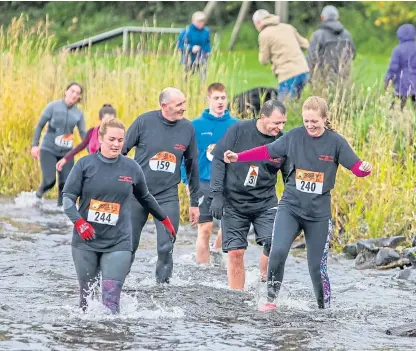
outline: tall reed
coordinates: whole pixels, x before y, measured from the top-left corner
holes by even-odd
[[[239,91],[244,74],[240,69],[241,59],[235,55],[216,53],[209,60],[208,77],[205,83],[201,83],[197,76],[185,81],[173,39],[163,42],[163,37],[151,36],[136,43],[131,42],[131,52],[127,56],[116,50],[94,51],[90,49],[71,54],[54,50],[52,36],[48,35],[47,25],[40,23],[34,29],[26,25],[25,17],[13,21],[9,29],[0,28],[0,195],[14,195],[20,192],[36,189],[40,180],[39,163],[31,158],[30,150],[34,129],[42,111],[48,102],[62,98],[65,85],[70,81],[78,81],[86,88],[80,108],[84,111],[88,128],[98,123],[98,111],[103,103],[112,103],[116,108],[120,117],[128,126],[140,113],[158,108],[158,93],[167,86],[175,86],[183,90],[187,97],[187,117],[191,119],[199,115],[205,107],[205,93],[207,85],[214,81],[226,82],[230,96]],[[350,241],[362,238],[401,234],[410,235],[415,229],[415,187],[414,182],[416,169],[414,160],[415,148],[413,137],[416,124],[415,114],[407,109],[403,113],[395,109],[391,110],[389,96],[375,89],[369,90],[352,85],[340,85],[332,92],[321,92],[330,101],[332,122],[337,131],[346,137],[362,159],[369,161],[374,165],[372,175],[366,179],[357,178],[350,172],[340,167],[332,199],[334,221],[336,225],[333,246],[337,248]],[[188,202],[182,183],[180,189],[181,219],[186,222]],[[279,175],[277,190],[281,195],[282,187]],[[299,103],[295,116],[290,118],[296,118],[300,121]],[[49,195],[56,196],[56,190]]]

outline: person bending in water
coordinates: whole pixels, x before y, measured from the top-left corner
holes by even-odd
[[[129,271],[132,254],[132,232],[130,215],[132,194],[143,207],[165,226],[173,239],[176,235],[173,225],[153,196],[149,193],[142,169],[134,160],[121,155],[125,134],[125,128],[122,122],[115,119],[111,119],[101,124],[99,131],[99,140],[101,147],[99,152],[85,156],[78,161],[71,171],[63,191],[63,199],[64,211],[74,224],[72,243],[72,254],[80,286],[80,307],[85,311],[87,307],[87,299],[90,286],[97,275],[100,266],[102,277],[102,296],[103,304],[113,313],[119,313],[120,295],[125,278]],[[79,197],[79,211],[75,203]]]
[[[302,108],[303,126],[292,129],[279,139],[267,145],[236,153],[228,150],[224,154],[224,162],[242,162],[265,161],[271,158],[286,157],[286,161],[291,165],[285,187],[283,196],[279,204],[274,224],[274,230],[267,274],[268,292],[268,301],[264,306],[260,307],[260,311],[269,311],[276,308],[274,301],[278,294],[283,278],[285,263],[292,243],[303,229],[305,235],[309,270],[319,308],[326,308],[330,306],[331,291],[327,270],[327,258],[330,240],[333,229],[331,218],[331,196],[330,191],[334,187],[338,165],[342,165],[358,177],[368,176],[371,172],[372,166],[367,162],[360,160],[345,139],[331,128],[328,118],[328,106],[325,100],[319,97],[312,96],[305,101]]]
[[[110,119],[116,118],[116,110],[109,104],[104,104],[99,112],[99,117],[100,123],[99,125],[89,129],[81,143],[77,145],[74,149],[67,153],[56,165],[57,171],[61,171],[67,162],[72,160],[75,156],[86,148],[89,153],[94,153],[98,151],[100,147],[98,137],[100,125]]]

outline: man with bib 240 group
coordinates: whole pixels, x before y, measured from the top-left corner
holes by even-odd
[[[135,159],[143,170],[150,193],[153,195],[172,222],[177,233],[179,225],[180,213],[178,194],[178,185],[181,180],[181,172],[180,168],[183,157],[189,185],[190,199],[189,220],[192,225],[197,224],[199,217],[199,186],[198,155],[194,129],[190,121],[184,119],[184,112],[186,111],[185,96],[179,89],[168,87],[163,90],[159,97],[160,110],[151,111],[143,114],[136,119],[128,130],[123,153],[127,154],[132,148],[136,146]],[[175,240],[166,229],[161,222],[155,220],[157,232],[157,247],[158,259],[156,269],[156,283],[168,283],[172,274],[173,266],[172,252]],[[132,264],[139,245],[141,232],[148,218],[149,213],[133,198],[131,217],[132,221],[133,247]]]
[[[210,187],[212,200],[210,209],[214,218],[221,219],[222,223],[223,240],[222,245],[223,252],[228,253],[227,271],[230,288],[242,290],[245,284],[244,253],[248,245],[247,237],[252,223],[256,237],[256,243],[264,247],[260,259],[260,272],[262,281],[266,280],[268,257],[270,252],[274,221],[278,202],[275,188],[277,172],[282,168],[282,173],[284,178],[284,158],[269,159],[267,163],[254,162],[250,163],[235,163],[224,164],[224,151],[229,150],[243,150],[249,145],[253,147],[269,144],[283,135],[282,131],[286,122],[286,108],[282,103],[276,100],[269,100],[264,103],[260,112],[260,118],[241,121],[231,126],[223,137],[213,150],[214,159],[213,161]]]

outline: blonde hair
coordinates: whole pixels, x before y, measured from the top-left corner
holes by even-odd
[[[326,100],[318,96],[311,96],[305,100],[302,107],[302,111],[307,110],[312,110],[318,112],[322,118],[326,118],[325,124],[325,128],[329,130],[335,131],[332,127],[329,118],[329,109]]]
[[[119,120],[114,118],[115,119],[111,119],[101,124],[99,130],[99,134],[102,138],[106,135],[108,128],[118,128],[123,130],[124,131],[125,131],[125,127],[123,123]]]

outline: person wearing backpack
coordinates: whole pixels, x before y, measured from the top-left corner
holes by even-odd
[[[192,23],[183,30],[180,34],[177,41],[177,47],[181,54],[181,63],[184,67],[186,73],[192,73],[199,72],[203,80],[206,76],[206,67],[208,58],[211,52],[210,31],[206,24],[207,19],[205,13],[201,11],[197,11],[192,16]]]
[[[346,80],[350,77],[352,59],[355,59],[356,49],[351,34],[343,25],[339,20],[339,12],[335,6],[329,5],[324,7],[321,13],[321,23],[320,28],[313,33],[311,37],[310,44],[307,54],[307,59],[310,71],[312,84],[320,80],[327,86],[336,84],[339,78]]]
[[[390,63],[385,79],[385,88],[387,89],[390,83],[393,82],[395,90],[395,96],[401,100],[401,109],[403,109],[409,96],[416,111],[416,47],[415,36],[416,30],[414,25],[410,24],[404,24],[397,29],[397,36],[399,40],[399,44],[394,49],[391,56]]]

